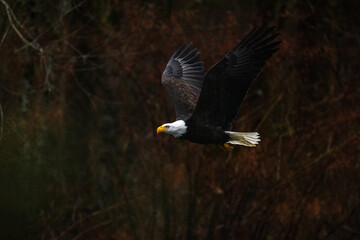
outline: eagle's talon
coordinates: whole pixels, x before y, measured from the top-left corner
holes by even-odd
[[[226,150],[229,151],[231,151],[235,148],[229,144],[225,143],[223,144],[225,145],[223,145]]]

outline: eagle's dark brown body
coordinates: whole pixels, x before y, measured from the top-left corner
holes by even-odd
[[[229,135],[225,133],[223,129],[222,128],[218,126],[208,125],[196,124],[196,122],[192,122],[191,120],[185,122],[187,127],[187,132],[182,136],[178,138],[180,139],[184,139],[188,140],[192,142],[203,144],[223,144],[229,141]]]

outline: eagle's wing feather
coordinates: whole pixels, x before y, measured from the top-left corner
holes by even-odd
[[[162,84],[168,92],[173,102],[175,108],[177,120],[181,119],[184,120],[188,119],[192,114],[195,108],[202,87],[204,66],[203,68],[203,63],[198,60],[200,55],[199,51],[190,43],[186,48],[184,43],[174,54],[170,59],[162,75]]]
[[[231,130],[231,125],[237,114],[240,105],[251,83],[259,74],[264,66],[266,61],[279,49],[278,46],[280,42],[271,42],[279,35],[273,32],[275,27],[269,28],[263,27],[259,29],[253,29],[240,43],[205,74],[203,86],[198,102],[191,119],[200,121],[207,124],[214,124],[221,127],[225,130]]]

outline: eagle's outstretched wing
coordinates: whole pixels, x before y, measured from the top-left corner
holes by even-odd
[[[262,27],[259,29],[254,29],[230,52],[223,58],[205,74],[202,90],[196,107],[191,118],[194,121],[200,120],[202,123],[220,126],[225,130],[230,130],[232,123],[238,112],[239,107],[251,83],[259,74],[267,61],[278,49],[280,41],[272,42],[278,35],[278,33],[273,33],[274,27],[270,28]]]
[[[198,50],[194,48],[191,42],[185,49],[185,43],[178,49],[170,59],[162,76],[162,84],[168,92],[171,98],[175,108],[177,120],[181,119],[184,120],[188,119],[192,114],[195,108],[202,87],[204,66],[202,62],[198,61],[200,54]]]

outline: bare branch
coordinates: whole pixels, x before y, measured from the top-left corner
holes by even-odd
[[[28,41],[22,34],[16,25],[21,26],[15,15],[8,4],[5,0],[0,0],[0,1],[5,7],[8,19],[12,28],[24,43],[28,46],[29,46],[38,51],[42,54],[43,50],[38,43],[34,41],[32,42]]]

